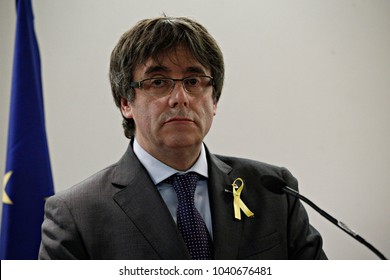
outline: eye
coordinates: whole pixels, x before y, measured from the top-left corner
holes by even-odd
[[[191,87],[199,87],[201,83],[201,81],[200,77],[189,77],[184,80],[185,85]]]
[[[150,86],[154,88],[161,88],[167,86],[169,83],[170,82],[165,79],[151,79],[150,82]]]

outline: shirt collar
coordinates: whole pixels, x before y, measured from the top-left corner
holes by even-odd
[[[179,173],[195,172],[204,177],[208,178],[208,167],[205,149],[203,142],[200,155],[194,165],[189,169],[185,171],[179,171],[163,163],[155,158],[151,155],[145,150],[141,147],[135,137],[134,141],[133,148],[135,154],[142,164],[146,169],[155,185],[159,184],[166,179],[174,174]]]

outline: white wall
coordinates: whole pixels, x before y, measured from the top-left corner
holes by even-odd
[[[205,25],[218,41],[225,55],[226,69],[226,82],[213,127],[206,139],[207,146],[215,153],[246,157],[288,167],[299,180],[301,192],[332,214],[342,220],[390,257],[390,192],[389,188],[390,148],[390,1],[316,0],[289,1],[259,0],[238,1],[214,0],[185,1],[181,0],[137,1],[115,0],[53,0],[49,1],[33,0],[36,30],[41,52],[47,130],[56,192],[67,188],[118,159],[127,147],[127,141],[122,135],[121,118],[112,101],[107,74],[110,53],[121,34],[142,18],[158,16],[162,14],[192,16]],[[0,0],[0,171],[4,172],[15,23],[14,0]],[[333,259],[377,259],[374,254],[308,208],[312,224],[322,232],[328,256]]]

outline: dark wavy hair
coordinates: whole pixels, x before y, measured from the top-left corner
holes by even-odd
[[[121,99],[125,98],[131,102],[134,100],[135,96],[130,84],[133,79],[133,74],[136,67],[145,62],[150,58],[157,60],[161,54],[173,50],[179,45],[186,47],[199,62],[204,66],[210,69],[214,80],[213,98],[218,102],[222,90],[224,79],[224,63],[222,53],[216,41],[201,24],[192,19],[185,17],[163,17],[141,20],[132,28],[123,34],[116,45],[111,54],[109,76],[111,85],[112,93],[116,105],[119,109],[121,105]],[[133,119],[127,119],[123,116],[123,125],[125,136],[131,139],[135,134],[135,124]]]

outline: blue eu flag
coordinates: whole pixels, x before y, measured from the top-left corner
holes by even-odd
[[[53,195],[54,191],[46,135],[44,117],[44,109],[41,80],[41,71],[39,51],[34,29],[34,23],[31,0],[16,0],[17,16],[11,96],[9,122],[6,167],[3,186],[3,203],[0,248],[0,259],[37,259],[41,237],[41,225],[43,221],[45,198]]]

